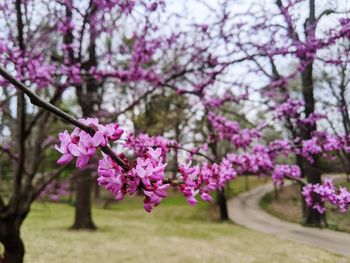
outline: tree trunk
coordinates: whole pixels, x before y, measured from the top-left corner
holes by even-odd
[[[217,191],[217,203],[219,207],[220,213],[220,220],[225,221],[227,221],[229,219],[228,214],[227,203],[226,196],[224,190],[224,189]]]
[[[302,171],[304,175],[307,179],[308,183],[315,184],[320,183],[321,181],[321,171],[319,170],[318,157],[313,157],[315,158],[315,160],[314,164],[310,164],[307,160],[304,160],[302,167]],[[317,210],[310,207],[309,208],[306,204],[304,214],[304,218],[305,224],[312,226],[317,226],[322,227],[327,225],[326,222],[326,218],[325,214],[320,214]],[[314,194],[313,199],[315,200],[313,201],[318,203],[322,203],[319,196]]]
[[[76,198],[75,221],[71,229],[97,229],[92,219],[92,194],[93,184],[92,180],[94,179],[91,172],[85,169],[82,174],[77,178],[76,189]],[[89,75],[84,79],[84,83],[76,86],[76,94],[84,117],[94,117],[101,107],[103,93],[102,90],[102,83],[96,80],[93,75]],[[94,21],[89,20],[90,30],[90,39],[88,49],[88,60],[81,64],[85,71],[88,72],[92,67],[97,68],[96,41],[97,32],[96,31]],[[90,18],[94,17],[93,12],[95,11],[91,11]],[[91,9],[95,10],[95,8]]]
[[[4,247],[4,254],[2,259],[0,255],[0,262],[5,263],[22,263],[24,258],[25,249],[24,248],[24,244],[20,236],[20,225],[14,223],[14,218],[9,220],[3,221],[0,222],[0,241]]]
[[[96,226],[93,221],[92,216],[92,196],[93,178],[91,172],[88,170],[83,170],[78,172],[76,179],[76,193],[75,218],[74,223],[71,228],[76,230],[81,229],[95,230]]]
[[[305,110],[304,108],[305,117],[308,117],[315,112],[314,82],[313,81],[313,61],[309,61],[307,66],[305,68],[301,73],[302,93],[305,105],[304,104]],[[314,162],[313,164],[309,163],[309,162],[306,158],[302,158],[302,163],[301,170],[303,175],[307,180],[307,182],[312,184],[321,183],[321,173],[319,167],[319,156],[313,156]],[[305,213],[305,222],[307,225],[318,226],[323,226],[325,223],[325,214],[321,214],[316,210],[310,207],[306,206]],[[310,0],[310,16],[308,21],[305,25],[305,33],[306,37],[314,36],[314,31],[310,29],[314,20],[314,1]],[[309,126],[301,126],[301,139],[306,140],[311,139],[312,135],[317,129],[316,123]],[[315,202],[319,202],[319,196],[315,196]]]
[[[100,189],[101,189],[99,184],[98,184],[97,180],[94,180],[94,197],[97,201],[98,200],[101,198],[101,193]]]
[[[222,189],[217,191],[217,205],[219,206],[220,216],[220,220],[225,221],[226,221],[229,219],[228,214],[227,203],[227,199],[226,197],[224,188]],[[208,144],[211,150],[214,157],[215,161],[219,161],[219,156],[217,147],[218,147],[216,140]],[[211,134],[213,133],[213,129],[209,121],[207,121],[207,127],[210,135]]]

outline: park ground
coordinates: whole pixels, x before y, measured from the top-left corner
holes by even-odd
[[[143,211],[142,200],[138,197],[131,198],[119,203],[114,203],[104,210],[101,204],[96,204],[93,212],[95,221],[99,228],[96,232],[82,231],[77,232],[67,229],[72,222],[74,210],[72,206],[65,204],[43,203],[35,203],[29,216],[24,225],[22,235],[26,245],[26,262],[46,263],[111,262],[159,262],[177,262],[181,263],[194,262],[231,262],[279,262],[350,262],[350,260],[325,251],[289,241],[285,241],[238,226],[231,223],[220,223],[215,220],[215,212],[210,205],[201,202],[197,207],[193,208],[187,205],[182,197],[176,194],[171,194],[171,197],[167,199],[150,214]],[[237,181],[235,193],[242,191],[244,187]],[[251,180],[251,185],[259,185],[262,181]]]

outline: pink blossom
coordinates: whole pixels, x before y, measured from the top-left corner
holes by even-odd
[[[294,100],[289,98],[286,102],[279,104],[276,108],[277,117],[281,119],[282,118],[289,118],[293,117],[293,118],[297,117],[300,112],[302,106],[304,106],[304,102],[300,100]]]
[[[164,183],[165,175],[165,170],[167,163],[162,160],[160,148],[153,149],[149,147],[144,156],[137,158],[133,168],[127,171],[125,171],[108,156],[106,156],[99,161],[98,172],[98,182],[114,195],[117,200],[123,199],[126,194],[131,195],[135,194],[140,187],[142,189],[145,196],[144,203],[144,209],[150,213],[154,206],[158,206],[162,199],[167,196],[166,191],[169,188],[170,184]]]
[[[57,163],[61,165],[67,164],[72,161],[74,157],[77,157],[76,167],[81,168],[85,167],[88,162],[94,155],[98,147],[107,145],[109,141],[113,141],[117,140],[122,136],[123,130],[119,128],[119,124],[109,124],[105,126],[98,123],[98,119],[94,118],[88,118],[86,119],[79,119],[80,122],[91,127],[97,132],[92,136],[76,127],[71,135],[66,131],[59,134],[60,146],[56,145],[55,147],[62,155]]]
[[[283,185],[284,180],[286,176],[290,177],[291,178],[300,178],[301,176],[301,172],[299,166],[295,165],[276,165],[274,168],[272,175],[272,179],[274,183],[275,184],[279,185]]]
[[[320,213],[324,213],[326,210],[323,203],[327,201],[333,205],[338,207],[341,212],[345,212],[349,209],[350,203],[350,193],[344,187],[336,188],[333,183],[331,178],[327,178],[322,184],[309,184],[304,187],[302,193],[306,201],[307,205],[315,209]],[[315,201],[315,196],[318,196],[321,202]]]

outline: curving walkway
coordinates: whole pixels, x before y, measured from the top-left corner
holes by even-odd
[[[273,184],[271,183],[256,188],[247,192],[243,193],[236,197],[228,201],[229,215],[230,219],[240,225],[265,233],[270,234],[282,239],[291,240],[327,250],[331,252],[346,256],[350,256],[350,234],[334,231],[327,229],[310,228],[302,226],[298,224],[287,222],[273,216],[264,211],[259,205],[260,199],[267,193],[273,190]]]

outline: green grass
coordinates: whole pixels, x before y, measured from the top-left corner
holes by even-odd
[[[273,192],[269,193],[262,198],[260,204],[263,209],[275,216],[285,220],[297,223],[303,223],[301,208],[302,204],[301,203],[300,190],[298,185],[293,185],[286,187],[279,192],[277,200],[275,197],[275,193]],[[328,228],[341,231],[350,232],[350,211],[343,213],[339,212],[336,208],[327,205],[327,218]],[[344,186],[348,189],[350,189],[350,183],[343,182],[338,184]]]
[[[169,263],[176,262],[183,263],[198,262],[219,263],[232,262],[345,262],[350,262],[350,260],[329,253],[321,250],[292,242],[279,240],[274,237],[248,230],[230,223],[221,223],[212,221],[208,215],[208,205],[201,203],[197,207],[192,208],[185,204],[182,197],[175,195],[157,207],[150,215],[142,210],[142,200],[138,197],[113,204],[107,209],[95,207],[93,211],[94,218],[99,230],[92,232],[67,230],[73,219],[73,207],[65,204],[35,203],[30,214],[23,227],[22,236],[26,245],[26,262],[47,263],[111,262],[145,262]]]
[[[240,176],[235,180],[231,181],[228,186],[228,191],[227,195],[230,197],[233,197],[243,192],[264,184],[270,181],[268,177],[260,176]]]

